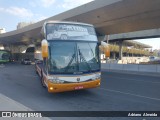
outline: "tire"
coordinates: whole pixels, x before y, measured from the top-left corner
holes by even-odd
[[[41,83],[44,88],[46,88],[46,86],[44,82],[44,78],[42,72],[41,73]]]
[[[35,66],[35,71],[37,75],[38,73],[36,66],[36,63]]]
[[[36,71],[36,74],[38,74],[37,68],[35,71]]]
[[[68,36],[64,34],[63,33],[60,37],[61,40],[67,40],[68,38]]]

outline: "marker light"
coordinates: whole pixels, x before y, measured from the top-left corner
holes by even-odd
[[[47,40],[43,39],[45,40],[42,40],[41,44],[42,50],[42,56],[43,58],[47,58],[48,56],[48,44]]]
[[[100,85],[100,82],[97,84]]]
[[[53,87],[48,88],[51,90],[53,90]]]

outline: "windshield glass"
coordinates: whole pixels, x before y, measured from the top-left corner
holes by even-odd
[[[69,73],[73,74],[80,73],[92,72],[100,70],[100,63],[98,53],[98,47],[96,42],[68,42],[52,41],[54,42],[49,42],[49,49],[50,53],[49,58],[49,72],[58,73]]]
[[[0,51],[0,60],[8,60],[10,56],[10,54],[8,52],[4,51]]]
[[[93,26],[89,26],[81,24],[76,24],[60,23],[48,23],[46,26],[46,39],[49,40],[78,40],[97,41],[97,39],[95,31]]]

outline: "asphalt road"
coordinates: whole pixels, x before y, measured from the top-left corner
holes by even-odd
[[[23,65],[15,63],[11,64],[7,64],[0,67],[0,93],[36,111],[69,111],[67,110],[74,111],[160,111],[160,76],[152,76],[146,75],[134,74],[111,72],[102,72],[102,80],[100,88],[76,91],[61,93],[51,94],[53,93],[48,93],[46,89],[41,86],[40,79],[35,72],[34,65]],[[101,119],[106,119],[106,118],[96,118],[91,118],[92,120]],[[144,120],[151,120],[149,117]],[[130,118],[120,118],[124,120]],[[138,119],[143,120],[142,118],[135,118]],[[108,120],[113,118],[107,118]],[[71,118],[74,119],[79,119],[77,118]],[[56,118],[59,119],[61,118]],[[159,118],[154,118],[157,119]]]

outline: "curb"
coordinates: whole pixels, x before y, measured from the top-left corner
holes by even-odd
[[[11,99],[8,97],[0,93],[0,104],[1,108],[0,106],[0,111],[4,112],[9,111],[14,111],[12,112],[17,111],[29,111],[33,112],[35,111],[31,109],[16,101],[12,99]],[[38,118],[34,117],[36,118],[32,117],[29,118],[25,117],[27,118],[19,117],[14,117],[16,118],[12,117],[14,118],[10,117],[5,117],[5,119],[19,120],[23,119],[38,120],[42,120],[40,119],[46,120],[50,120],[50,118],[46,117]]]

